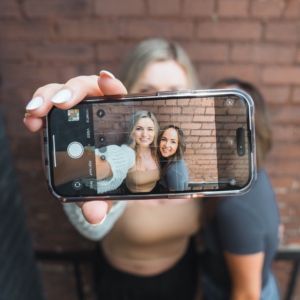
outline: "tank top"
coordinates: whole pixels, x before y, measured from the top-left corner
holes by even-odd
[[[155,186],[160,177],[160,172],[158,168],[157,169],[145,171],[136,170],[127,174],[126,180],[126,184],[129,190],[133,193],[146,192],[150,192]]]

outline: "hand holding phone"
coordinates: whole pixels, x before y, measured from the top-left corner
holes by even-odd
[[[98,199],[125,200],[191,198],[205,196],[221,196],[242,194],[250,190],[255,181],[255,155],[253,102],[249,95],[238,89],[226,90],[189,90],[160,92],[149,94],[136,94],[85,98],[79,104],[68,110],[52,109],[46,117],[44,145],[46,158],[45,163],[48,173],[47,182],[50,193],[56,198],[64,202],[88,201]]]
[[[102,72],[101,76],[82,76],[71,79],[65,84],[49,84],[40,88],[34,93],[33,98],[27,106],[27,112],[30,114],[25,116],[24,123],[29,130],[33,132],[39,131],[42,133],[44,122],[44,118],[54,106],[55,106],[61,109],[68,109],[79,103],[85,96],[91,96],[125,94],[127,93],[126,89],[121,82],[108,72]],[[82,208],[83,215],[88,222],[92,224],[99,224],[111,207],[111,201],[89,201],[91,202],[78,203]],[[57,103],[53,103],[51,99],[56,96]],[[71,91],[69,93],[62,92],[65,90]]]

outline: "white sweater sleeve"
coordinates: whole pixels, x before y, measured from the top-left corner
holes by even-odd
[[[103,156],[105,160],[109,163],[113,174],[113,176],[100,180],[89,178],[81,178],[82,181],[86,186],[96,190],[98,194],[102,194],[106,192],[114,190],[118,188],[126,177],[128,171],[135,163],[135,151],[126,145],[119,146],[115,145],[110,145],[102,150],[97,148],[95,150],[95,155],[99,156]]]
[[[99,226],[95,227],[86,221],[82,213],[81,209],[74,203],[62,203],[63,207],[70,221],[74,226],[78,232],[88,239],[95,241],[101,240],[111,229],[119,218],[123,213],[126,207],[127,201],[119,201],[114,203],[110,211],[107,215],[105,221],[101,224]]]

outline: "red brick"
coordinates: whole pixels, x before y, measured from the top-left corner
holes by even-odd
[[[262,74],[262,80],[264,83],[271,84],[300,84],[300,68],[298,67],[271,67],[271,66],[263,69]]]
[[[290,175],[299,175],[300,165],[300,161],[282,161],[284,160],[279,161],[275,161],[271,160],[267,166],[267,170],[269,174],[275,175],[280,174],[285,175],[289,174]]]
[[[238,78],[245,81],[252,82],[256,82],[258,78],[258,70],[255,65],[241,64],[222,64],[218,65],[214,64],[202,64],[200,67],[198,72],[200,80],[202,83],[209,87],[215,82],[224,78],[233,77]]]
[[[183,3],[183,13],[185,16],[204,17],[211,17],[214,11],[215,1],[216,0],[184,0]]]
[[[275,142],[277,141],[279,142],[286,141],[290,141],[293,139],[294,135],[294,126],[288,125],[283,126],[281,125],[273,125],[272,127],[273,135],[272,137]],[[276,145],[273,146],[276,147]]]
[[[170,114],[170,108],[168,107],[160,107],[159,109],[159,113],[162,114]],[[179,107],[175,107],[172,109],[172,113],[176,114],[180,114],[181,112],[181,108]]]
[[[186,51],[191,59],[192,60],[196,62],[226,62],[228,61],[229,53],[229,45],[221,43],[207,43],[191,42],[193,43],[183,44],[183,46]]]
[[[241,122],[246,123],[247,119],[246,120],[246,116],[239,116],[236,121],[237,122]]]
[[[270,156],[271,159],[283,159],[300,158],[300,144],[275,144],[275,145],[271,151]]]
[[[189,105],[189,101],[191,100],[187,99],[178,99],[178,105],[183,106],[188,106]]]
[[[195,151],[197,152],[195,153],[200,154],[209,154],[213,155],[211,154],[216,154],[216,149],[200,149]]]
[[[132,20],[127,22],[124,30],[125,32],[125,36],[131,38],[150,38],[154,36],[159,37],[183,39],[189,39],[193,38],[194,24],[190,21],[185,21],[179,20],[175,21],[159,20]]]
[[[249,3],[248,0],[222,0],[218,2],[219,6],[218,7],[218,13],[220,17],[225,18],[243,18],[247,16],[248,14],[248,7]]]
[[[237,118],[236,116],[216,116],[216,121],[219,122],[235,122]]]
[[[225,21],[211,22],[205,21],[198,24],[197,29],[197,37],[202,40],[213,40],[236,41],[256,41],[260,39],[262,34],[262,28],[260,22],[248,21]]]
[[[106,44],[100,43],[102,44],[97,45],[97,57],[98,61],[102,61],[107,62],[122,61],[124,58],[134,46],[132,43],[122,43]]]
[[[34,59],[46,61],[51,61],[58,62],[56,61],[67,62],[84,62],[93,61],[94,57],[94,50],[91,45],[83,44],[49,44],[51,45],[35,46],[31,46],[29,52]]]
[[[215,136],[228,136],[229,135],[229,131],[227,130],[217,130],[215,134],[217,135]]]
[[[286,178],[270,177],[272,185],[275,188],[283,188],[288,189],[292,188],[293,185],[295,181],[296,181],[294,177],[284,177]]]
[[[292,101],[295,103],[300,103],[300,88],[293,88],[292,97]]]
[[[170,116],[168,115],[159,115],[159,113],[156,117],[157,121],[160,122],[166,122],[170,121]]]
[[[195,114],[195,115],[197,114],[201,115],[204,114],[205,110],[205,108],[197,107],[199,108],[191,107],[183,107],[182,110],[182,114],[192,114],[190,115]]]
[[[283,16],[287,19],[298,19],[300,16],[300,4],[298,0],[291,0],[287,2],[285,2],[286,5]]]
[[[234,124],[224,124],[224,129],[236,129],[240,127],[243,127],[243,124],[236,123]]]
[[[20,16],[20,11],[18,7],[18,5],[16,1],[1,1],[0,4],[0,18],[3,19],[19,19],[21,15]]]
[[[201,155],[196,155],[192,154],[194,155],[186,155],[185,158],[188,159],[196,160],[197,159],[201,159],[204,157]]]
[[[192,120],[193,116],[179,115],[175,115],[171,114],[170,117],[171,122],[192,122]],[[199,129],[201,126],[201,124],[198,125],[200,125]]]
[[[185,138],[185,141],[188,142],[198,142],[199,138],[200,137],[193,137],[189,136]]]
[[[66,20],[58,21],[55,25],[55,33],[61,38],[65,40],[108,40],[112,40],[121,35],[122,22],[118,21],[100,20],[90,19],[92,20]]]
[[[263,96],[267,103],[274,104],[282,104],[287,102],[289,98],[290,94],[290,89],[289,87],[279,86],[274,86],[268,87],[264,86],[266,87],[260,87],[260,91],[262,92]]]
[[[299,119],[300,111],[300,107],[283,107],[278,109],[277,109],[272,112],[271,116],[274,123],[291,124],[300,124],[300,117]]]
[[[2,65],[1,70],[3,81],[4,84],[8,84],[12,82],[15,84],[19,84],[25,86],[29,84],[47,84],[50,82],[58,82],[58,73],[56,69],[51,67],[37,67],[10,65]]]
[[[193,118],[193,122],[214,122],[215,120],[215,116],[196,116]]]
[[[249,45],[239,44],[235,44],[232,49],[231,56],[231,60],[237,62],[251,62],[267,64],[276,63],[292,63],[294,60],[296,50],[296,46],[275,45],[261,44]]]
[[[245,114],[245,109],[243,108],[231,108],[228,110],[228,114],[231,115],[241,115]]]
[[[196,164],[204,165],[208,165],[213,163],[209,160],[206,160],[202,159],[198,161],[197,160]],[[197,173],[196,170],[195,173]]]
[[[164,16],[175,15],[179,15],[180,9],[180,4],[179,0],[163,0],[165,1],[157,0],[152,0],[148,1],[148,6],[149,14],[155,16]]]
[[[251,15],[255,17],[268,18],[276,17],[280,17],[282,13],[283,9],[282,10],[281,2],[274,0],[266,0],[262,1],[260,0],[256,0],[254,1],[250,1],[251,3]]]
[[[1,34],[0,39],[3,40],[18,40],[16,41],[27,40],[25,41],[35,40],[39,41],[44,40],[50,36],[50,31],[47,24],[44,22],[34,22],[16,21],[12,22],[12,21],[3,22],[3,20],[0,24],[0,30]]]
[[[215,109],[213,108],[206,108],[205,115],[211,115],[209,114],[215,115]]]
[[[27,53],[24,43],[6,43],[4,47],[3,45],[0,49],[0,60],[2,61],[6,61],[8,60],[12,62],[13,61],[20,61],[26,59]]]
[[[211,143],[215,143],[217,140],[217,138],[215,137],[200,137],[199,141],[204,143],[206,142]]]
[[[167,101],[166,99],[165,105],[168,106],[177,106],[177,100],[175,99],[168,99]]]
[[[182,124],[181,127],[183,129],[197,129],[201,128],[201,123],[184,123],[186,124]],[[193,130],[192,133],[192,135],[194,135],[196,134],[193,134]]]
[[[213,106],[214,104],[214,98],[204,98],[202,101],[201,105],[205,107],[206,106]]]
[[[89,63],[81,63],[83,64],[78,64],[70,66],[63,66],[60,71],[60,78],[61,82],[66,82],[71,78],[79,76],[86,75],[98,74],[100,69],[110,70],[113,74],[114,72],[112,68],[97,68],[95,64]]]
[[[226,115],[227,113],[227,108],[220,108],[216,107],[218,108],[213,108],[215,115]]]
[[[30,18],[35,18],[42,19],[46,18],[69,17],[79,17],[89,15],[92,11],[92,0],[68,0],[60,1],[62,0],[41,1],[33,0],[29,0],[25,1],[23,5],[25,14]]]
[[[205,123],[202,125],[202,129],[216,129],[216,124],[214,123]]]
[[[104,17],[111,16],[140,16],[145,14],[145,5],[144,1],[138,0],[126,0],[125,4],[124,1],[120,0],[108,0],[110,1],[102,0],[98,0],[96,1],[95,2],[95,14],[98,16]]]
[[[266,24],[266,39],[270,41],[283,42],[297,42],[298,40],[298,30],[299,32],[298,25],[294,22],[271,22]]]
[[[191,135],[207,136],[210,136],[211,134],[211,130],[192,130]]]

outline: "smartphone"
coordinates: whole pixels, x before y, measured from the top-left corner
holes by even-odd
[[[256,178],[256,161],[254,115],[254,102],[247,93],[238,89],[227,89],[225,90],[188,90],[159,92],[151,94],[137,94],[91,97],[83,99],[79,104],[68,110],[63,110],[53,107],[46,117],[44,129],[43,148],[48,191],[61,202],[70,202],[96,200],[135,200],[140,199],[181,198],[238,195],[248,192],[254,185]]]

